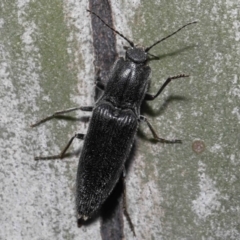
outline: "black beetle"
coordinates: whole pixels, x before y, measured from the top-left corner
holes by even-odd
[[[84,143],[79,162],[77,174],[76,199],[76,204],[79,222],[88,220],[93,214],[99,210],[101,206],[108,197],[112,191],[124,170],[125,162],[129,155],[140,123],[142,121],[146,122],[156,140],[165,143],[181,143],[181,140],[166,140],[158,137],[152,126],[144,116],[140,115],[140,108],[144,100],[154,100],[173,79],[188,77],[188,75],[182,74],[168,78],[156,94],[154,95],[147,93],[150,85],[150,81],[149,77],[151,70],[147,63],[149,59],[148,55],[156,57],[148,53],[151,48],[175,34],[185,27],[196,22],[192,22],[185,25],[166,37],[156,42],[147,48],[136,47],[133,42],[111,27],[101,19],[98,15],[91,11],[86,10],[97,17],[108,27],[127,41],[132,46],[126,49],[126,58],[119,58],[115,63],[110,73],[106,86],[100,81],[96,82],[97,87],[105,92],[96,103],[94,107],[79,107],[57,112],[50,116],[32,125],[32,127],[36,126],[50,119],[62,114],[77,110],[88,111],[93,111],[88,130],[86,135],[82,134],[75,134],[64,149],[59,155],[44,157],[36,157],[35,160],[54,159],[63,157],[74,138],[84,139]]]

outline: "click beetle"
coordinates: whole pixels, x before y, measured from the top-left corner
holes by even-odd
[[[114,64],[108,78],[106,86],[98,79],[96,86],[104,92],[95,104],[95,106],[78,107],[56,112],[52,115],[43,119],[32,125],[34,127],[46,121],[62,114],[77,110],[88,111],[92,111],[92,115],[90,121],[88,129],[86,134],[75,134],[70,140],[67,145],[59,155],[43,157],[35,157],[35,160],[39,160],[63,158],[74,138],[84,139],[84,143],[78,165],[76,187],[76,206],[78,217],[78,222],[85,221],[93,216],[99,210],[114,188],[116,184],[125,170],[125,163],[131,150],[140,122],[145,122],[148,126],[153,135],[154,139],[163,143],[181,143],[181,140],[166,140],[158,136],[152,126],[146,118],[140,114],[140,108],[143,102],[154,100],[172,80],[180,78],[188,77],[188,75],[182,74],[167,78],[167,79],[156,94],[152,95],[147,92],[150,86],[150,78],[151,68],[148,66],[149,56],[156,57],[148,52],[151,48],[172,36],[187,26],[197,22],[191,22],[183,26],[176,31],[156,42],[149,47],[145,48],[135,46],[133,42],[128,39],[122,34],[107,24],[94,12],[86,10],[101,20],[104,24],[117,34],[127,41],[131,46],[127,48],[125,58],[119,58]]]

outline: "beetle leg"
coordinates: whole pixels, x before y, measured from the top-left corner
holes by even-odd
[[[101,69],[99,68],[97,68],[96,76],[95,79],[95,83],[97,87],[98,88],[103,91],[105,90],[105,84],[103,82],[102,78],[100,76]]]
[[[47,117],[40,120],[34,124],[30,125],[31,127],[35,127],[41,124],[42,123],[43,123],[60,115],[74,111],[78,110],[87,111],[92,111],[94,107],[92,106],[84,106],[80,107],[70,108],[69,109],[58,111]]]
[[[124,215],[125,215],[130,227],[131,231],[133,232],[134,236],[136,236],[134,226],[132,222],[129,214],[127,210],[127,206],[126,191],[126,180],[125,182],[126,175],[126,171],[124,167],[122,177],[123,193],[123,207]]]
[[[76,133],[69,141],[62,151],[61,152],[60,154],[51,156],[40,156],[33,158],[37,161],[38,160],[47,160],[62,159],[64,156],[66,152],[72,143],[75,138],[77,138],[83,140],[85,135],[86,134]]]
[[[142,116],[140,116],[140,121],[142,121],[146,122],[151,131],[154,138],[156,140],[162,143],[182,143],[182,141],[177,139],[169,140],[164,139],[159,137],[158,136],[156,132],[152,126],[149,122],[146,117]]]
[[[98,81],[97,80],[96,85],[100,90],[104,91],[105,90],[105,86],[102,82]]]
[[[147,93],[145,95],[145,99],[143,99],[147,101],[151,101],[153,100],[160,95],[160,94],[164,89],[171,81],[172,80],[180,78],[189,77],[189,75],[181,74],[179,75],[178,75],[171,77],[167,78],[167,79],[156,94],[154,95]]]

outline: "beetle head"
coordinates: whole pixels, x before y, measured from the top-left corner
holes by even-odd
[[[139,47],[131,47],[127,49],[126,54],[126,59],[128,59],[136,63],[143,63],[147,61],[148,55],[143,48]]]

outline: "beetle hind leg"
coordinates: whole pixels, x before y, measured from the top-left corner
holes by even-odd
[[[142,116],[140,116],[140,121],[142,121],[146,122],[150,130],[151,131],[154,138],[156,140],[162,143],[182,143],[182,141],[178,139],[169,140],[165,139],[159,137],[154,129],[150,123],[147,119],[146,117]]]
[[[38,161],[39,160],[49,160],[62,159],[70,146],[75,138],[77,138],[83,140],[85,136],[85,134],[77,133],[69,140],[69,141],[62,151],[59,153],[61,154],[49,156],[39,156],[34,158],[34,160]]]

